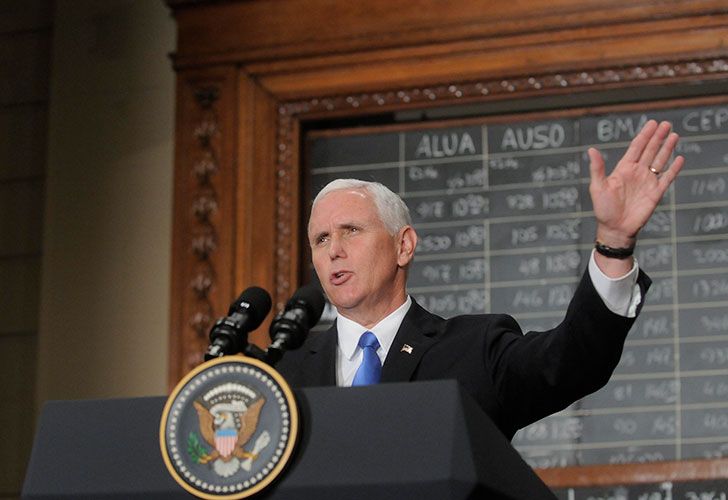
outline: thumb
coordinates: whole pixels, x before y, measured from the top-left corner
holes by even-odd
[[[590,172],[591,184],[596,187],[600,185],[605,180],[605,166],[603,158],[600,152],[595,148],[592,147],[588,149],[588,154],[590,162]]]

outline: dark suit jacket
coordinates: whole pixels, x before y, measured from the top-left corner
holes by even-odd
[[[394,382],[456,378],[461,385],[479,404],[509,439],[519,429],[565,407],[606,384],[620,358],[624,341],[634,319],[617,315],[608,310],[594,288],[589,275],[586,271],[568,307],[565,318],[556,328],[545,332],[531,332],[525,335],[511,316],[500,314],[471,315],[459,316],[446,320],[430,313],[414,302],[400,326],[382,369],[382,382]],[[335,325],[325,332],[310,336],[301,349],[286,354],[276,367],[293,387],[336,385],[336,365],[337,335]],[[643,298],[651,280],[641,271],[638,279]],[[405,343],[412,347],[411,354],[400,350]]]

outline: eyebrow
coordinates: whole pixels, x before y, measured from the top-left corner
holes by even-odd
[[[328,234],[328,231],[322,231],[320,232],[315,234],[309,237],[309,242],[314,242],[319,240],[319,238]]]
[[[366,222],[347,221],[340,223],[336,224],[335,229],[344,229],[356,227],[359,228],[363,228],[367,226]],[[310,241],[314,241],[318,240],[322,236],[327,235],[330,233],[327,229],[314,234],[310,239]]]

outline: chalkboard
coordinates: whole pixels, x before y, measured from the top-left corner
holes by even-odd
[[[527,122],[515,117],[385,127],[360,133],[355,130],[310,133],[306,142],[306,165],[311,196],[332,179],[350,177],[380,181],[402,196],[409,206],[420,240],[409,278],[409,293],[428,310],[445,317],[466,313],[506,312],[514,316],[525,331],[548,329],[559,322],[588,261],[596,230],[588,190],[589,173],[586,151],[591,144],[599,148],[612,168],[646,119],[669,120],[682,138],[677,151],[686,158],[686,167],[642,232],[636,253],[639,264],[654,279],[642,313],[631,332],[617,370],[606,387],[565,410],[521,430],[512,441],[530,465],[541,468],[593,464],[610,464],[728,457],[728,104],[653,109],[646,112],[565,112],[559,115],[529,115]]]

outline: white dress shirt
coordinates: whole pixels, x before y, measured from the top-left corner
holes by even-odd
[[[382,365],[393,342],[399,328],[412,303],[412,298],[408,295],[406,300],[400,307],[383,319],[373,327],[368,329],[351,320],[340,315],[337,316],[338,347],[337,352],[337,386],[351,386],[353,379],[362,359],[362,349],[358,347],[359,338],[367,330],[375,334],[380,344],[377,352]]]
[[[406,301],[397,309],[372,328],[368,329],[345,317],[337,315],[337,330],[338,340],[336,370],[338,386],[351,386],[353,379],[362,359],[362,349],[358,347],[359,338],[367,330],[375,334],[380,344],[377,354],[383,364],[400,326],[412,303],[411,297],[407,296]],[[588,272],[596,290],[609,310],[616,314],[626,317],[635,317],[638,306],[642,300],[640,288],[637,284],[638,268],[636,260],[631,270],[621,278],[609,278],[601,271],[596,263],[593,249],[588,266]]]

